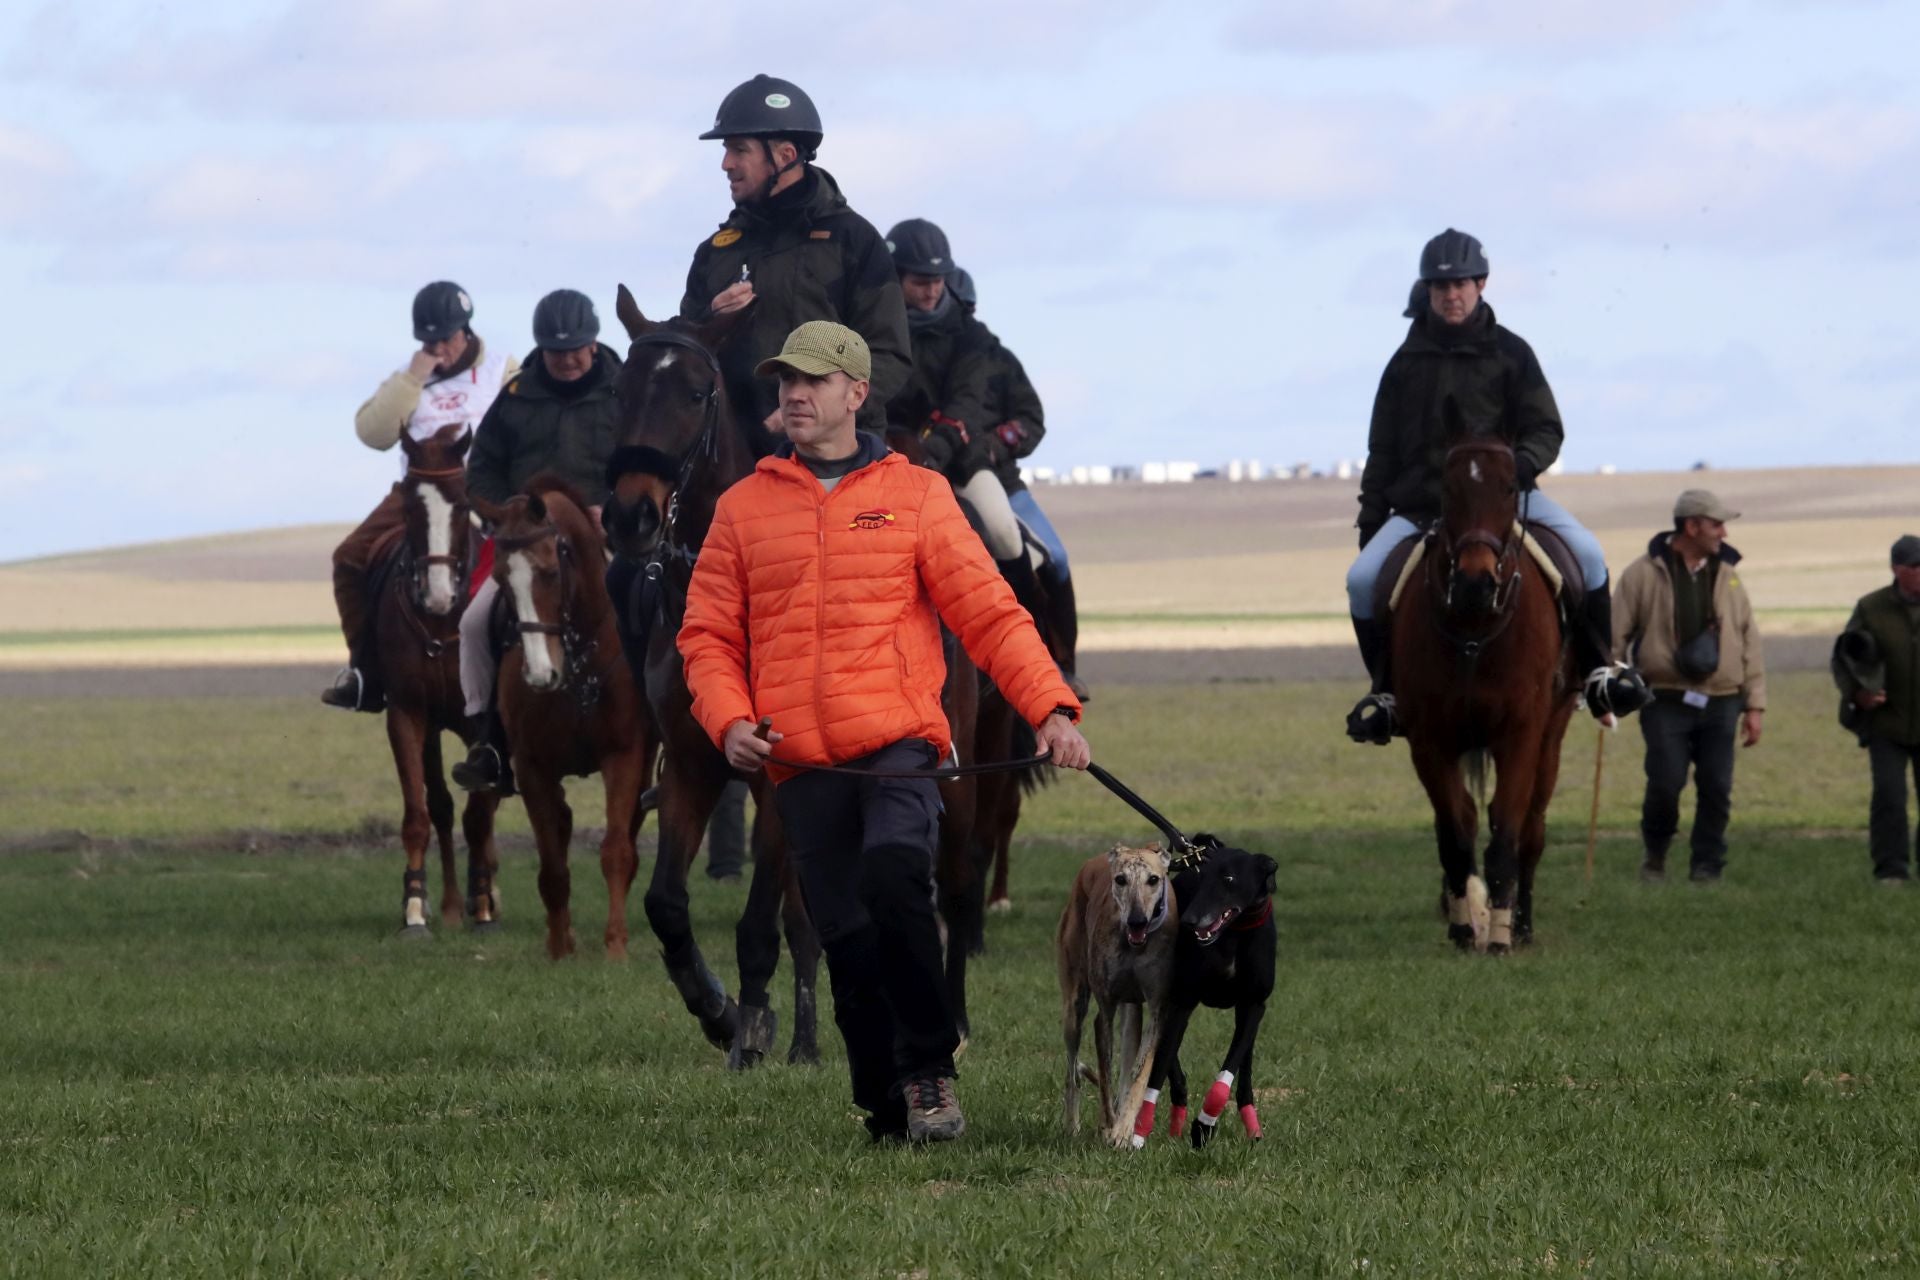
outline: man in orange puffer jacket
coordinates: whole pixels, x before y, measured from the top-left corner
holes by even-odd
[[[780,354],[757,367],[760,377],[778,373],[786,444],[722,496],[695,568],[678,642],[698,721],[738,770],[768,769],[807,907],[828,959],[837,1023],[847,1044],[854,1096],[876,1141],[956,1139],[966,1126],[954,1093],[956,1031],[946,996],[931,876],[941,801],[934,781],[795,771],[779,761],[878,769],[929,768],[949,751],[950,736],[939,698],[945,677],[941,619],[1035,729],[1055,764],[1085,769],[1091,752],[1076,727],[1080,706],[942,477],[890,453],[853,424],[869,390],[870,354],[857,331],[818,320],[793,330]],[[773,723],[764,740],[755,734],[762,717]]]

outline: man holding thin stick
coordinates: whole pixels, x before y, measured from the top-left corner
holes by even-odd
[[[1091,752],[1075,726],[1081,708],[942,476],[910,464],[854,425],[870,391],[871,356],[859,332],[831,321],[812,321],[793,329],[780,353],[757,366],[759,376],[777,375],[785,442],[720,499],[691,581],[679,643],[696,718],[737,770],[768,768],[805,901],[828,961],[838,1025],[847,1045],[854,1098],[875,1141],[957,1139],[966,1126],[954,1091],[956,1031],[946,996],[931,877],[941,804],[933,777],[882,775],[929,769],[951,750],[940,694],[945,681],[942,620],[1035,731],[1054,764],[1085,769]]]
[[[1748,748],[1760,743],[1766,696],[1763,655],[1753,609],[1737,570],[1742,556],[1725,541],[1728,522],[1739,516],[1710,491],[1688,489],[1675,502],[1672,528],[1655,535],[1645,553],[1622,573],[1615,623],[1615,653],[1638,666],[1653,689],[1653,700],[1641,713],[1647,783],[1642,814],[1643,882],[1664,881],[1667,851],[1678,829],[1680,796],[1692,770],[1697,804],[1691,835],[1690,881],[1703,885],[1718,883],[1725,867],[1736,739]]]

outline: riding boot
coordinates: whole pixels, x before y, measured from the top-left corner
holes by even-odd
[[[367,614],[363,573],[353,566],[336,564],[334,568],[334,591],[343,633],[348,643],[348,664],[339,671],[333,682],[319,697],[324,704],[343,709],[375,713],[385,710],[386,700],[372,663],[367,656],[371,651],[371,621]]]
[[[1047,581],[1046,606],[1052,635],[1057,647],[1057,659],[1066,683],[1082,704],[1089,702],[1092,696],[1077,675],[1077,604],[1071,574],[1062,573]]]
[[[1370,691],[1355,707],[1347,718],[1347,734],[1352,741],[1376,745],[1386,745],[1401,732],[1390,684],[1389,631],[1387,626],[1375,620],[1352,617],[1352,621],[1361,656],[1370,676]]]
[[[471,747],[466,758],[452,767],[451,774],[455,783],[467,792],[490,792],[504,798],[516,794],[510,754],[503,721],[495,708],[468,717],[468,740]]]
[[[1651,700],[1651,692],[1639,672],[1629,664],[1614,662],[1610,578],[1587,589],[1575,638],[1585,656],[1581,665],[1589,668],[1584,687],[1585,702],[1596,720],[1631,715]]]

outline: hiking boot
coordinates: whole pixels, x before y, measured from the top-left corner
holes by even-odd
[[[1889,889],[1901,889],[1907,885],[1909,878],[1906,874],[1875,876],[1875,883],[1877,887]]]
[[[1664,883],[1666,877],[1663,857],[1648,855],[1640,866],[1639,879],[1644,884],[1657,884]]]
[[[331,686],[321,692],[320,699],[325,705],[352,711],[378,712],[384,710],[385,700],[376,687],[371,687],[359,669],[350,665],[341,669]]]
[[[925,1076],[908,1081],[903,1088],[908,1117],[907,1126],[909,1139],[915,1143],[955,1140],[965,1132],[966,1123],[956,1098],[954,1079],[950,1076]]]
[[[1651,701],[1652,694],[1639,672],[1627,664],[1613,664],[1596,667],[1584,681],[1584,699],[1589,710],[1596,719],[1605,721],[1609,716],[1618,718],[1632,714]]]
[[[1356,742],[1377,745],[1388,745],[1393,737],[1403,733],[1397,718],[1394,695],[1388,693],[1368,693],[1347,716],[1346,731],[1349,738]]]
[[[1689,882],[1698,887],[1716,887],[1722,882],[1721,870],[1709,868],[1695,868],[1690,871]]]

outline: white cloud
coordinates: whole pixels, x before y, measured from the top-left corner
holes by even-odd
[[[1248,45],[1295,52],[1369,52],[1415,48],[1453,48],[1476,51],[1548,48],[1569,53],[1617,46],[1669,27],[1705,5],[1703,0],[1559,0],[1545,4],[1530,0],[1347,0],[1333,5],[1322,0],[1264,0],[1230,24],[1229,37],[1236,46]]]

